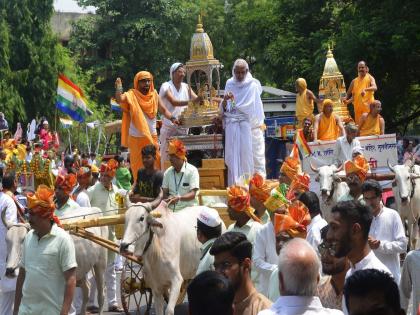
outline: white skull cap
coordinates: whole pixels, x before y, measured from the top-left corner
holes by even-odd
[[[205,207],[203,207],[198,216],[198,220],[204,224],[210,227],[215,227],[219,226],[222,222],[222,221],[217,210],[211,208]]]

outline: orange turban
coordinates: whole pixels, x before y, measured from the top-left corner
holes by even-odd
[[[280,169],[280,172],[285,174],[289,179],[294,180],[294,179],[298,173],[298,170],[300,170],[300,163],[299,159],[291,157],[286,157],[286,158],[282,165]]]
[[[244,212],[251,218],[255,221],[261,222],[259,218],[254,214],[254,210],[250,206],[250,195],[248,191],[244,187],[236,185],[232,185],[227,189],[228,199],[228,206],[235,211],[240,212]]]
[[[346,161],[344,165],[346,175],[353,174],[351,173],[356,173],[359,177],[362,182],[366,179],[367,173],[369,169],[369,165],[367,161],[364,156],[360,155],[358,155],[352,160],[354,161]]]
[[[85,178],[90,176],[91,174],[91,168],[89,167],[83,166],[81,167],[80,167],[77,173],[77,178]]]
[[[74,174],[71,173],[64,176],[62,175],[58,175],[58,177],[56,179],[55,185],[56,187],[60,187],[64,192],[65,194],[70,195],[70,194],[75,186],[77,181],[77,178],[75,174]]]
[[[260,174],[256,173],[251,179],[249,185],[249,189],[250,195],[256,199],[261,202],[265,202],[270,196],[271,191],[278,186],[278,181],[270,180],[264,180],[264,179]]]
[[[181,140],[175,139],[174,139],[170,141],[168,145],[168,153],[169,155],[173,154],[177,156],[179,158],[185,160],[187,160],[186,155],[187,152],[184,144]]]
[[[27,205],[30,212],[43,218],[48,218],[53,220],[58,226],[62,226],[57,216],[54,215],[55,205],[53,199],[54,191],[45,185],[39,185],[36,192],[27,194]]]
[[[274,220],[274,227],[276,235],[281,232],[286,232],[292,237],[297,237],[306,238],[307,226],[310,223],[311,219],[308,208],[301,202],[297,200],[292,203],[288,208],[288,214],[281,214],[275,213]]]
[[[100,172],[105,174],[111,177],[114,177],[118,166],[118,162],[116,160],[112,159],[111,159],[106,163],[102,163],[100,168]]]
[[[322,104],[323,106],[328,105],[334,106],[333,105],[333,101],[330,99],[324,99],[323,103]]]
[[[295,192],[298,191],[309,191],[310,177],[307,173],[303,173],[301,174],[297,174],[291,184],[288,192],[286,196],[288,200],[293,200],[295,197]]]

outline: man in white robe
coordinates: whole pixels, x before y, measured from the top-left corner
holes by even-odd
[[[225,131],[225,162],[228,168],[228,185],[232,185],[241,176],[245,174],[253,175],[254,173],[258,173],[266,178],[265,159],[264,124],[264,112],[261,97],[262,91],[262,87],[259,81],[251,76],[247,62],[242,59],[237,59],[234,64],[232,72],[232,77],[226,82],[225,93],[221,108],[223,112],[223,119]]]
[[[183,64],[178,62],[172,65],[170,69],[170,81],[163,83],[160,89],[159,94],[160,97],[165,106],[175,119],[177,119],[187,106],[190,100],[196,101],[199,100],[197,96],[194,92],[188,85],[189,84],[183,82],[186,72]],[[160,143],[161,165],[161,169],[164,170],[164,164],[168,159],[167,149],[168,147],[168,139],[177,136],[184,136],[188,134],[188,128],[183,128],[177,125],[172,121],[164,117],[162,121],[162,125],[159,139]]]

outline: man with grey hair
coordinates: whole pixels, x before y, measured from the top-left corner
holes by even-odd
[[[352,160],[352,155],[354,147],[361,147],[360,141],[356,138],[358,131],[358,127],[352,122],[345,124],[346,134],[338,138],[337,138],[334,151],[334,163],[337,167],[345,162],[345,161]]]
[[[265,117],[261,98],[262,88],[260,82],[251,75],[247,62],[242,59],[237,59],[233,65],[232,76],[226,83],[225,90],[225,95],[221,104],[221,109],[225,131],[225,162],[228,168],[228,185],[233,185],[241,175],[259,173],[262,177],[266,177],[265,162],[264,121]]]
[[[270,309],[259,312],[258,315],[303,315],[326,314],[343,314],[342,311],[324,308],[316,295],[319,278],[320,262],[317,254],[310,244],[305,239],[296,238],[287,242],[281,250],[278,263],[280,290],[280,296]]]

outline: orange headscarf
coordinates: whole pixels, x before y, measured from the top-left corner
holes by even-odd
[[[352,160],[354,161],[346,161],[344,165],[344,167],[346,175],[353,174],[351,173],[356,173],[362,182],[366,179],[367,173],[369,169],[369,164],[363,155],[358,155]]]
[[[292,237],[297,237],[306,238],[307,226],[310,223],[311,219],[308,208],[300,201],[296,200],[288,207],[287,214],[281,214],[275,213],[274,220],[274,227],[276,235],[281,232],[286,232]]]
[[[78,179],[81,178],[85,178],[90,176],[91,174],[91,168],[86,166],[81,166],[83,167],[80,167],[77,173],[77,177]]]
[[[291,157],[286,157],[280,169],[280,172],[285,174],[289,179],[294,180],[300,169],[300,163],[299,159]]]
[[[145,116],[146,114],[149,119],[152,119],[156,117],[158,109],[158,95],[154,87],[153,77],[151,73],[146,71],[139,71],[134,78],[134,89],[131,89],[125,93],[126,99],[127,99],[126,103],[119,103],[123,112],[121,132],[122,134],[121,145],[128,147],[128,134],[130,123],[132,123],[136,129],[142,133],[152,143],[154,143]],[[138,90],[138,82],[145,79],[151,80],[149,91],[146,95],[142,93]]]
[[[30,212],[43,218],[48,218],[53,220],[58,226],[62,226],[57,216],[54,215],[55,205],[53,199],[54,194],[54,190],[51,189],[45,185],[39,185],[35,193],[28,193],[27,198],[27,205]]]
[[[254,210],[250,206],[250,195],[248,191],[244,187],[236,185],[232,185],[227,189],[228,197],[228,206],[235,211],[240,212],[245,212],[248,216],[254,220],[261,223],[260,219],[254,214]]]
[[[250,195],[256,199],[261,202],[265,202],[270,196],[271,191],[279,185],[278,181],[268,180],[264,180],[264,179],[260,174],[256,173],[257,174],[254,174],[250,181],[249,185],[249,189]]]
[[[100,169],[100,173],[103,173],[111,177],[114,177],[118,166],[118,162],[116,160],[112,159],[111,159],[106,163],[102,163]]]
[[[186,155],[187,152],[184,144],[181,140],[175,139],[174,139],[170,141],[168,145],[168,153],[169,155],[173,154],[177,156],[179,158],[185,160],[187,160]]]
[[[293,180],[291,184],[288,192],[286,196],[288,200],[293,200],[295,197],[295,192],[298,191],[309,191],[310,177],[307,173],[303,173],[301,174],[297,174]]]
[[[60,187],[64,192],[65,194],[70,195],[77,182],[77,178],[75,174],[74,174],[71,173],[64,176],[62,175],[58,175],[56,179],[55,185],[56,187]]]

